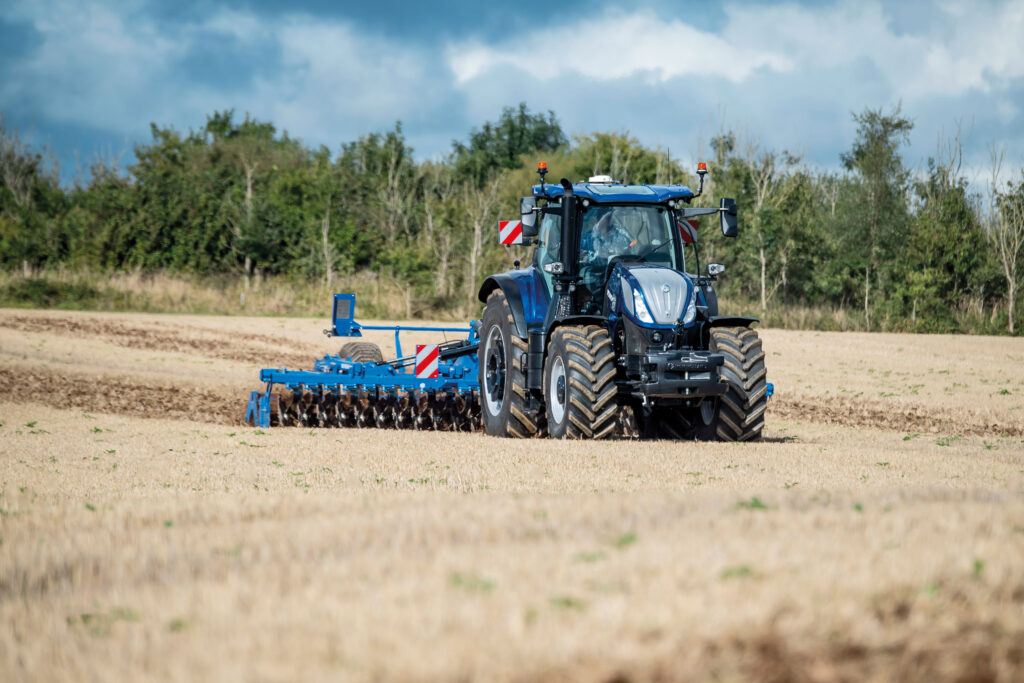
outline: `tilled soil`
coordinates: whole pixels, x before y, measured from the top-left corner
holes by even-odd
[[[169,320],[167,325],[156,327],[90,318],[69,318],[7,315],[0,317],[0,327],[27,332],[57,335],[77,339],[97,339],[126,348],[153,350],[169,353],[184,353],[270,367],[311,368],[316,356],[311,345],[308,350],[295,351],[295,344],[278,337],[262,334],[240,334],[218,333],[208,329],[175,325]]]
[[[0,382],[4,387],[22,387],[21,395],[25,401],[58,408],[144,417],[188,420],[220,424],[241,424],[245,411],[245,399],[230,392],[145,382],[125,377],[59,373],[45,369],[34,370],[0,367]]]
[[[960,596],[939,611],[905,590],[884,592],[876,597],[876,619],[887,628],[884,641],[836,635],[824,640],[821,633],[787,634],[771,623],[724,637],[686,644],[655,660],[637,665],[614,666],[604,662],[587,662],[542,674],[537,680],[554,682],[575,680],[616,681],[656,681],[660,683],[681,683],[698,680],[744,680],[776,683],[821,681],[859,683],[863,681],[1009,681],[1024,670],[1024,630],[1006,629],[1000,620],[979,615],[977,603],[968,599],[966,587],[943,586]],[[991,597],[1024,610],[1024,581],[1011,582]],[[922,634],[913,621],[922,618],[956,624],[943,632]]]
[[[963,408],[938,410],[911,404],[881,404],[872,398],[818,397],[808,398],[800,397],[776,396],[769,400],[768,418],[826,424],[921,433],[1016,437],[1024,436],[1024,426],[1018,423],[1007,423],[983,412]]]

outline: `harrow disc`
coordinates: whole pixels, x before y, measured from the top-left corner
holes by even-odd
[[[472,432],[481,428],[480,409],[480,398],[477,391],[460,394],[454,393],[392,390],[378,387],[369,390],[357,389],[350,391],[291,391],[274,394],[271,403],[271,423],[275,426],[299,426],[315,428],[345,427],[350,428],[382,428]]]

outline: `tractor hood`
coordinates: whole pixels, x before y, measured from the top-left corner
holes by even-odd
[[[622,293],[622,302],[628,314],[642,324],[661,326],[674,326],[681,322],[687,325],[691,324],[695,317],[694,285],[688,276],[670,268],[652,265],[633,265],[619,264],[616,268]],[[646,312],[638,307],[646,305]]]

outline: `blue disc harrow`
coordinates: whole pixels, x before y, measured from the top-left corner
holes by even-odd
[[[323,331],[330,337],[361,337],[364,330],[385,330],[394,332],[397,358],[390,360],[355,360],[349,355],[327,355],[315,362],[311,370],[289,370],[285,368],[261,369],[260,378],[265,390],[251,392],[245,416],[246,423],[259,427],[284,426],[329,427],[370,427],[454,431],[473,431],[480,427],[480,410],[477,351],[479,336],[476,320],[464,327],[362,325],[354,320],[355,294],[335,294],[331,329]],[[465,333],[465,338],[432,345],[419,345],[414,354],[403,355],[400,332]]]

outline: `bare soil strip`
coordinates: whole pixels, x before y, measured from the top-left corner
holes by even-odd
[[[0,368],[0,385],[8,387],[20,387],[27,401],[60,408],[155,418],[190,420],[220,424],[241,424],[244,415],[246,396],[236,396],[228,392],[140,382],[126,377],[72,375],[55,373],[45,370],[31,370]]]
[[[769,405],[769,416],[788,420],[856,427],[926,433],[1017,437],[1024,436],[1024,425],[1000,423],[990,416],[964,409],[954,410],[937,410],[918,405],[874,402],[869,399],[860,400],[838,397],[816,397],[812,398],[781,396],[771,398]]]

